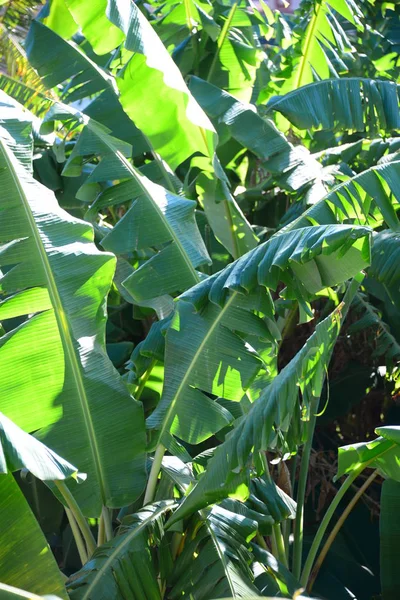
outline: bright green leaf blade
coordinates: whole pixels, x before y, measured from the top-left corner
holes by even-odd
[[[0,473],[4,474],[22,469],[26,469],[31,472],[34,476],[43,481],[47,481],[64,480],[70,477],[76,479],[83,478],[76,468],[32,436],[28,434],[18,427],[0,412]]]
[[[2,525],[0,529],[0,579],[3,583],[13,586],[20,586],[38,594],[56,594],[63,599],[67,598],[63,581],[60,571],[44,536],[30,508],[12,474],[0,474],[0,517]],[[8,597],[4,593],[0,587],[0,597]]]
[[[345,474],[349,474],[358,469],[367,467],[378,469],[387,477],[400,481],[400,426],[384,426],[376,429],[376,432],[381,436],[369,442],[362,442],[341,447],[338,452],[338,470],[335,478],[337,479]]]
[[[117,254],[124,254],[154,247],[162,249],[128,277],[123,283],[134,299],[140,303],[165,294],[183,291],[200,281],[195,268],[211,262],[195,220],[195,202],[184,198],[151,181],[130,163],[125,156],[130,154],[130,145],[111,136],[103,126],[86,116],[63,105],[55,105],[46,117],[45,122],[56,119],[83,122],[85,125],[65,166],[63,172],[67,177],[80,174],[83,160],[93,156],[102,158],[85,183],[106,182],[110,180],[121,179],[120,183],[109,187],[99,196],[90,208],[87,215],[90,218],[103,208],[132,201],[130,208],[110,232],[102,240],[103,247]],[[143,221],[148,226],[143,228]]]
[[[99,252],[93,243],[93,230],[89,225],[70,216],[59,208],[52,193],[35,181],[16,159],[12,152],[14,142],[3,129],[0,144],[0,187],[2,191],[0,231],[1,250],[0,261],[1,266],[0,291],[5,299],[4,310],[9,310],[10,302],[19,307],[19,317],[30,315],[33,290],[47,290],[49,303],[40,307],[41,311],[6,333],[0,340],[0,384],[3,412],[19,426],[28,431],[39,430],[38,435],[54,450],[88,474],[88,481],[76,488],[77,498],[85,513],[97,517],[103,504],[119,507],[129,503],[141,493],[145,482],[144,461],[145,438],[142,407],[133,400],[108,358],[104,346],[105,313],[104,305],[114,271],[114,258],[109,254]],[[25,365],[25,378],[14,367],[19,363]],[[35,299],[32,306],[39,308]],[[127,447],[125,442],[128,438],[131,442]]]

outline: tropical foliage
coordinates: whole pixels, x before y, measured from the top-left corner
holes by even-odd
[[[84,0],[0,1],[0,394],[0,597],[88,600],[155,600],[275,597],[298,598],[303,593],[330,600],[399,598],[400,419],[397,403],[400,381],[400,117],[398,81],[400,77],[399,6],[378,0],[304,0],[293,15],[271,10],[264,1],[187,0],[183,1]]]

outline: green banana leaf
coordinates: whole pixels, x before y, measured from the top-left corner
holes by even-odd
[[[366,132],[371,137],[380,132],[392,131],[400,128],[400,116],[398,87],[394,82],[350,77],[348,78],[323,80],[302,87],[283,96],[275,97],[268,102],[266,109],[266,115],[270,114],[274,111],[278,111],[299,129],[317,129],[337,131],[355,131]]]
[[[396,481],[400,481],[400,426],[383,426],[375,429],[375,431],[380,437],[368,442],[362,442],[341,447],[338,452],[338,468],[335,480],[346,474],[352,473],[354,470],[363,466],[378,469],[383,475]]]
[[[5,474],[22,469],[26,469],[31,472],[34,476],[43,481],[47,481],[64,480],[71,477],[77,481],[85,480],[86,476],[78,472],[77,468],[66,461],[35,438],[22,430],[4,415],[0,412],[0,474]]]
[[[400,482],[389,479],[383,482],[381,495],[380,518],[380,571],[383,600],[395,600],[399,597],[400,591],[399,561],[400,547],[399,541],[400,535],[399,515],[400,507]]]
[[[198,282],[200,278],[196,271],[196,267],[210,263],[209,257],[195,220],[195,202],[184,198],[151,181],[133,166],[125,157],[130,155],[130,146],[111,136],[103,126],[84,115],[65,106],[57,104],[53,106],[44,120],[47,125],[56,119],[71,122],[84,122],[84,126],[63,170],[65,177],[80,174],[84,158],[95,156],[101,159],[86,181],[85,186],[100,182],[120,179],[120,183],[106,189],[98,198],[90,209],[87,216],[96,215],[98,211],[105,207],[133,201],[125,215],[102,241],[103,247],[117,254],[123,254],[153,247],[161,249],[129,276],[122,283],[136,301],[145,301],[166,294],[184,290]],[[147,226],[143,227],[143,219]]]
[[[163,535],[163,524],[166,514],[173,509],[175,505],[173,501],[166,501],[147,506],[137,513],[129,516],[123,520],[121,532],[111,541],[98,548],[92,556],[90,561],[71,577],[68,583],[69,597],[73,600],[90,600],[94,598],[98,600],[123,600],[127,598],[138,600],[149,597],[155,600],[162,600],[152,551],[152,546],[155,542],[159,544]]]
[[[277,235],[237,261],[227,266],[221,273],[211,277],[182,295],[166,337],[164,386],[161,400],[147,422],[149,428],[158,430],[161,443],[170,447],[170,432],[191,443],[197,443],[216,432],[223,424],[222,408],[208,398],[203,392],[214,394],[229,400],[239,401],[263,365],[251,346],[251,339],[246,342],[236,333],[249,334],[274,341],[274,336],[268,327],[268,320],[273,318],[273,303],[268,291],[260,305],[257,294],[260,285],[275,290],[279,281],[284,281],[303,305],[308,294],[346,280],[368,264],[369,256],[367,229],[344,226],[334,227],[314,227]],[[347,250],[346,259],[336,260],[342,248]],[[268,319],[264,322],[251,311],[260,311]]]
[[[228,93],[197,77],[191,76],[189,84],[189,89],[204,110],[216,126],[225,125],[231,137],[250,150],[258,157],[267,162],[268,171],[278,174],[291,173],[286,182],[292,190],[296,190],[307,184],[321,177],[321,165],[308,152],[305,148],[294,147],[276,127],[273,122],[260,116],[254,106],[250,104],[244,104]]]
[[[62,577],[50,548],[22,492],[11,472],[22,469],[26,469],[43,481],[64,480],[68,478],[83,479],[82,475],[78,473],[77,469],[33,437],[22,430],[0,412],[0,516],[2,524],[0,531],[0,580],[9,585],[20,585],[38,593],[56,593],[66,599],[66,594]],[[0,587],[0,598],[4,592]]]
[[[337,19],[333,17],[331,10],[335,11],[352,25],[362,30],[361,20],[362,12],[352,0],[322,0],[316,4],[312,3],[306,5],[307,13],[303,15],[304,19],[297,33],[297,40],[290,50],[290,56],[292,60],[290,76],[285,79],[281,88],[281,94],[292,90],[297,89],[318,79],[327,79],[333,75],[337,76],[328,57],[329,51],[333,52],[337,49],[350,51],[354,49],[347,35]],[[302,27],[306,27],[305,33]]]
[[[234,429],[216,450],[207,467],[206,471],[169,521],[169,526],[199,509],[228,497],[246,498],[249,494],[249,472],[246,466],[250,454],[279,446],[280,432],[284,434],[288,431],[292,418],[300,418],[298,411],[300,391],[302,395],[303,412],[307,415],[312,397],[320,397],[327,367],[341,324],[340,310],[336,310],[320,323],[302,348],[252,405],[247,415],[238,421]],[[344,316],[353,297],[362,278],[357,277],[349,289],[344,301],[345,305]]]
[[[145,437],[142,407],[134,401],[106,355],[104,344],[105,318],[105,298],[110,286],[115,266],[115,259],[109,254],[99,252],[93,243],[93,231],[90,225],[72,217],[60,209],[52,193],[33,179],[23,164],[29,167],[31,157],[23,146],[18,153],[19,161],[14,154],[16,140],[2,128],[0,134],[0,184],[2,191],[0,233],[1,248],[0,261],[2,272],[0,280],[0,319],[7,332],[0,338],[0,385],[3,412],[25,431],[33,431],[53,449],[88,474],[88,480],[74,490],[78,501],[87,516],[99,516],[102,504],[119,507],[129,503],[142,492],[145,482]],[[24,376],[15,368],[16,364],[24,364]],[[19,318],[19,324],[13,327],[11,319]],[[20,117],[16,112],[13,127]],[[31,145],[28,128],[27,140]]]
[[[51,595],[41,596],[37,596],[37,595],[15,587],[9,586],[3,583],[0,583],[0,596],[1,600],[16,600],[20,599],[35,600],[61,600],[58,596]]]
[[[187,158],[196,152],[212,157],[214,129],[208,119],[189,92],[179,70],[149,22],[132,1],[128,3],[118,0],[98,0],[89,5],[84,1],[66,3],[72,15],[97,53],[101,54],[109,52],[118,46],[124,39],[125,51],[125,59],[130,58],[116,80],[120,93],[119,99],[124,110],[137,126],[148,138],[152,147],[167,163],[173,170]],[[162,97],[163,111],[159,111],[159,101]]]
[[[184,597],[191,597],[201,600],[210,600],[230,594],[235,598],[243,598],[249,596],[260,596],[254,583],[254,576],[250,566],[253,560],[249,545],[250,540],[255,536],[258,522],[221,506],[215,506],[209,511],[201,511],[201,522],[195,521],[192,526],[195,531],[188,530],[185,543],[182,551],[176,561],[170,578],[168,582],[172,588],[168,596],[173,600]]]
[[[33,19],[25,43],[25,48],[30,63],[40,75],[45,86],[50,89],[64,83],[68,84],[64,93],[70,102],[80,100],[106,89],[115,90],[114,79],[84,54],[76,44],[66,41],[39,21]]]
[[[311,207],[283,230],[290,230],[316,223],[320,224],[346,222],[350,219],[362,224],[366,224],[374,228],[380,226],[384,222],[394,231],[399,231],[400,224],[397,212],[400,201],[400,160],[372,167],[346,180],[337,186],[318,202]]]

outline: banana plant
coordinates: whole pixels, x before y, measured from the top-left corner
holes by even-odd
[[[368,600],[369,582],[354,582],[360,569],[376,582],[379,571],[356,556],[346,574],[331,570],[338,546],[348,552],[346,530],[362,503],[375,506],[382,487],[380,586],[385,600],[398,597],[396,529],[390,527],[390,511],[398,506],[399,436],[393,399],[399,388],[399,268],[399,113],[395,35],[374,4],[349,0],[305,0],[293,17],[272,11],[264,4],[194,0],[140,3],[129,0],[49,0],[33,19],[23,47],[31,66],[19,78],[0,76],[0,108],[0,392],[0,510],[5,526],[0,534],[0,595],[19,598],[132,599],[299,597],[302,591],[334,599],[350,594]],[[325,411],[335,410],[336,381],[359,355],[368,371],[363,403],[384,387],[384,402],[371,412],[375,421],[354,436],[353,400],[327,431]],[[3,2],[0,19],[23,19],[17,5]],[[335,470],[332,448],[339,446],[337,477],[318,478],[321,469]],[[389,32],[390,44],[377,48],[382,31]],[[323,518],[316,524],[314,497]],[[358,527],[356,540],[361,546],[364,527]],[[362,57],[362,37],[371,55]],[[59,519],[50,520],[55,505]]]

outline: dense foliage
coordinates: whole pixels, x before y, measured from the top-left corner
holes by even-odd
[[[398,406],[400,342],[400,112],[399,107],[400,49],[399,4],[377,0],[304,0],[294,15],[273,11],[261,0],[148,0],[50,0],[45,4],[27,0],[0,1],[0,370],[0,598],[56,596],[76,600],[154,600],[313,596],[330,600],[400,598],[400,423]]]

